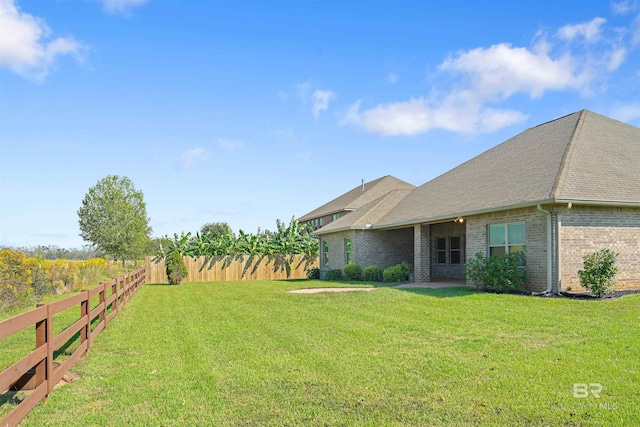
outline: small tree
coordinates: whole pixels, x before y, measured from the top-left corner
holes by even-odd
[[[205,235],[209,234],[210,235],[219,235],[217,236],[228,234],[233,236],[233,232],[231,227],[228,223],[224,222],[214,222],[210,223],[207,223],[202,226],[200,230],[200,234]]]
[[[612,292],[612,288],[615,283],[615,278],[618,272],[618,268],[616,264],[617,254],[609,249],[601,249],[603,250],[588,254],[583,257],[584,269],[577,272],[580,279],[581,286],[590,291],[599,298]]]
[[[137,190],[130,178],[113,175],[109,175],[100,181],[87,192],[78,211],[79,220],[80,236],[100,251],[124,262],[125,259],[135,259],[143,255],[148,244],[151,228],[148,224],[149,220],[146,213],[146,205],[143,199],[143,193]]]
[[[188,273],[183,257],[179,252],[176,251],[169,254],[165,260],[166,268],[166,273],[168,278],[169,284],[174,285],[180,285],[185,278],[187,277]]]

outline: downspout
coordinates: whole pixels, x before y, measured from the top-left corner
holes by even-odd
[[[557,245],[556,243],[557,251],[557,265],[558,277],[556,293],[560,295],[562,288],[562,275],[561,252],[562,254],[561,247],[561,218],[562,214],[565,214],[572,208],[572,204],[570,201],[567,206],[567,210],[561,214],[558,212],[557,219]]]
[[[542,208],[541,204],[538,204],[537,207],[538,211],[542,212],[547,215],[547,288],[544,294],[550,293],[552,289],[553,278],[552,273],[552,265],[553,261],[552,254],[552,226],[551,213],[548,211]]]

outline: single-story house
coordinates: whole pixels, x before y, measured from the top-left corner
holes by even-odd
[[[640,289],[640,129],[585,109],[529,129],[418,187],[389,176],[359,186],[299,219],[312,224],[320,241],[320,270],[342,269],[348,262],[385,267],[405,261],[413,264],[415,281],[428,282],[443,278],[465,279],[464,267],[465,261],[479,252],[485,255],[523,251],[526,255],[527,280],[524,289],[533,292],[558,292],[562,290],[581,290],[577,272],[582,268],[584,255],[607,247],[618,253],[618,289],[631,288]]]

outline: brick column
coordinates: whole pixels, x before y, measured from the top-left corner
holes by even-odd
[[[416,282],[429,282],[431,274],[430,267],[430,225],[418,225],[420,224],[414,226],[414,276]]]

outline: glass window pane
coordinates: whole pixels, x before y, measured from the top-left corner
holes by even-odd
[[[460,248],[460,237],[450,237],[450,249],[453,250],[459,250]]]
[[[446,240],[445,238],[436,238],[436,249],[439,250],[445,250]]]
[[[509,253],[524,252],[525,252],[525,245],[510,245],[509,248]]]
[[[489,236],[490,234],[489,243],[491,246],[496,245],[505,245],[505,227],[504,223],[499,225],[489,225]]]
[[[517,244],[523,245],[526,243],[525,228],[525,223],[513,223],[508,225],[508,237],[510,245]]]
[[[438,251],[437,254],[437,262],[438,264],[442,264],[446,263],[446,252],[444,251]]]
[[[490,256],[499,255],[503,256],[504,254],[505,256],[505,247],[503,246],[498,246],[494,247],[491,247],[490,250]]]
[[[457,251],[451,251],[450,256],[450,263],[453,264],[460,264],[460,251],[456,250]]]

